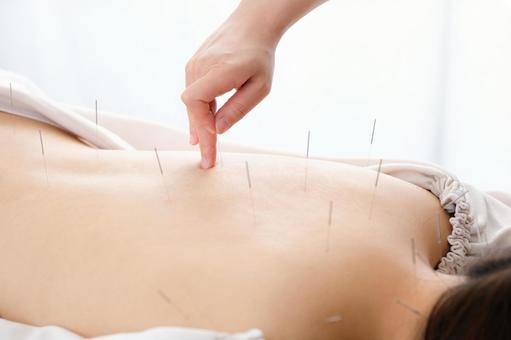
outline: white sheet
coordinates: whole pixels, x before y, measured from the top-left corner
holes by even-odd
[[[243,333],[231,334],[216,332],[207,330],[160,327],[140,332],[132,333],[121,333],[113,335],[89,338],[95,340],[265,340],[260,330],[251,330]],[[12,322],[0,318],[0,339],[5,340],[81,340],[85,338],[59,327],[52,326],[42,327],[35,327]]]

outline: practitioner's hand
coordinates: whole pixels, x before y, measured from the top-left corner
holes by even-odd
[[[270,91],[273,74],[275,48],[280,35],[265,30],[259,22],[251,24],[247,18],[232,17],[213,34],[209,37],[186,65],[186,89],[182,95],[182,100],[187,107],[190,130],[190,144],[195,145],[199,142],[202,160],[200,166],[205,169],[214,167],[216,159],[216,134],[224,133],[257,105]],[[217,112],[216,98],[234,89],[237,90]]]

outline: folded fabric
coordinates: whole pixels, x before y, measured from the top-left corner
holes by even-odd
[[[120,333],[112,335],[88,338],[94,340],[265,340],[260,330],[252,330],[242,333],[232,334],[196,329],[189,329],[165,327],[159,327],[140,332],[128,333]],[[59,327],[52,326],[42,327],[35,327],[0,319],[0,339],[5,340],[83,340],[85,338]]]
[[[75,135],[90,144],[105,149],[134,150],[132,146],[113,132],[90,120],[64,106],[57,103],[46,96],[40,89],[27,79],[13,73],[4,70],[0,70],[0,110],[6,112],[48,123],[58,127]]]
[[[439,272],[450,274],[462,274],[464,268],[468,262],[486,253],[494,248],[511,246],[511,206],[503,201],[511,196],[501,193],[496,195],[483,192],[472,186],[461,182],[453,175],[437,166],[411,162],[397,162],[383,163],[381,167],[382,172],[416,185],[430,191],[439,198],[441,206],[451,215],[450,222],[452,226],[452,232],[447,238],[450,245],[450,250],[441,260],[437,268]],[[379,165],[372,164],[370,168],[377,171]],[[435,226],[433,221],[431,226],[425,226],[434,230]]]

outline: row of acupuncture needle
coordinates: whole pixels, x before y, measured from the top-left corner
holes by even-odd
[[[245,160],[245,170],[250,199],[254,225],[256,225],[256,215],[252,190],[252,181],[249,162]],[[333,219],[334,201],[329,201],[328,205],[327,226],[327,238],[325,249],[326,254],[330,251],[330,236]],[[303,191],[307,193],[309,165],[308,162],[310,154],[311,131],[307,131],[307,137],[305,158],[306,160]],[[382,169],[383,159],[380,159],[378,164],[369,213],[369,219],[372,219],[373,208],[376,194]],[[39,129],[39,139],[45,174],[47,185],[49,185],[48,169],[47,165],[44,136],[42,131]],[[170,196],[164,180],[164,172],[158,149],[154,148],[157,164],[167,195],[168,200],[170,201]],[[417,254],[415,238],[410,238],[411,256],[411,261],[413,265],[415,276],[417,276],[417,272],[416,268],[417,264],[416,254]],[[423,315],[416,308],[396,298],[395,302],[402,307],[406,309],[411,313],[417,316]],[[375,118],[372,126],[367,165],[370,165],[372,148],[375,138],[376,124],[377,122]],[[440,216],[438,212],[435,219],[437,243],[441,243]],[[99,123],[98,102],[96,99],[95,104],[96,145],[98,143],[98,129]],[[333,315],[325,320],[326,323],[335,323],[343,320],[342,316],[338,315]],[[14,106],[12,82],[9,85],[9,102],[12,109]],[[164,300],[168,302],[170,299],[159,290],[158,294],[165,297]],[[468,190],[459,196],[453,203],[457,201],[468,193]]]

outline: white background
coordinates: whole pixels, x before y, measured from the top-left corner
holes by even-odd
[[[373,118],[378,119],[372,157],[403,158],[430,161],[441,164],[464,181],[492,190],[511,190],[511,0],[331,0],[295,25],[282,40],[278,50],[272,94],[222,139],[245,144],[305,153],[307,131],[311,129],[311,155],[366,158],[368,153]],[[160,0],[1,0],[0,5],[0,67],[27,76],[57,101],[91,107],[97,98],[101,109],[168,124],[187,129],[186,111],[179,98],[184,86],[184,64],[200,44],[228,15],[237,5],[237,0],[192,0],[182,1]]]

